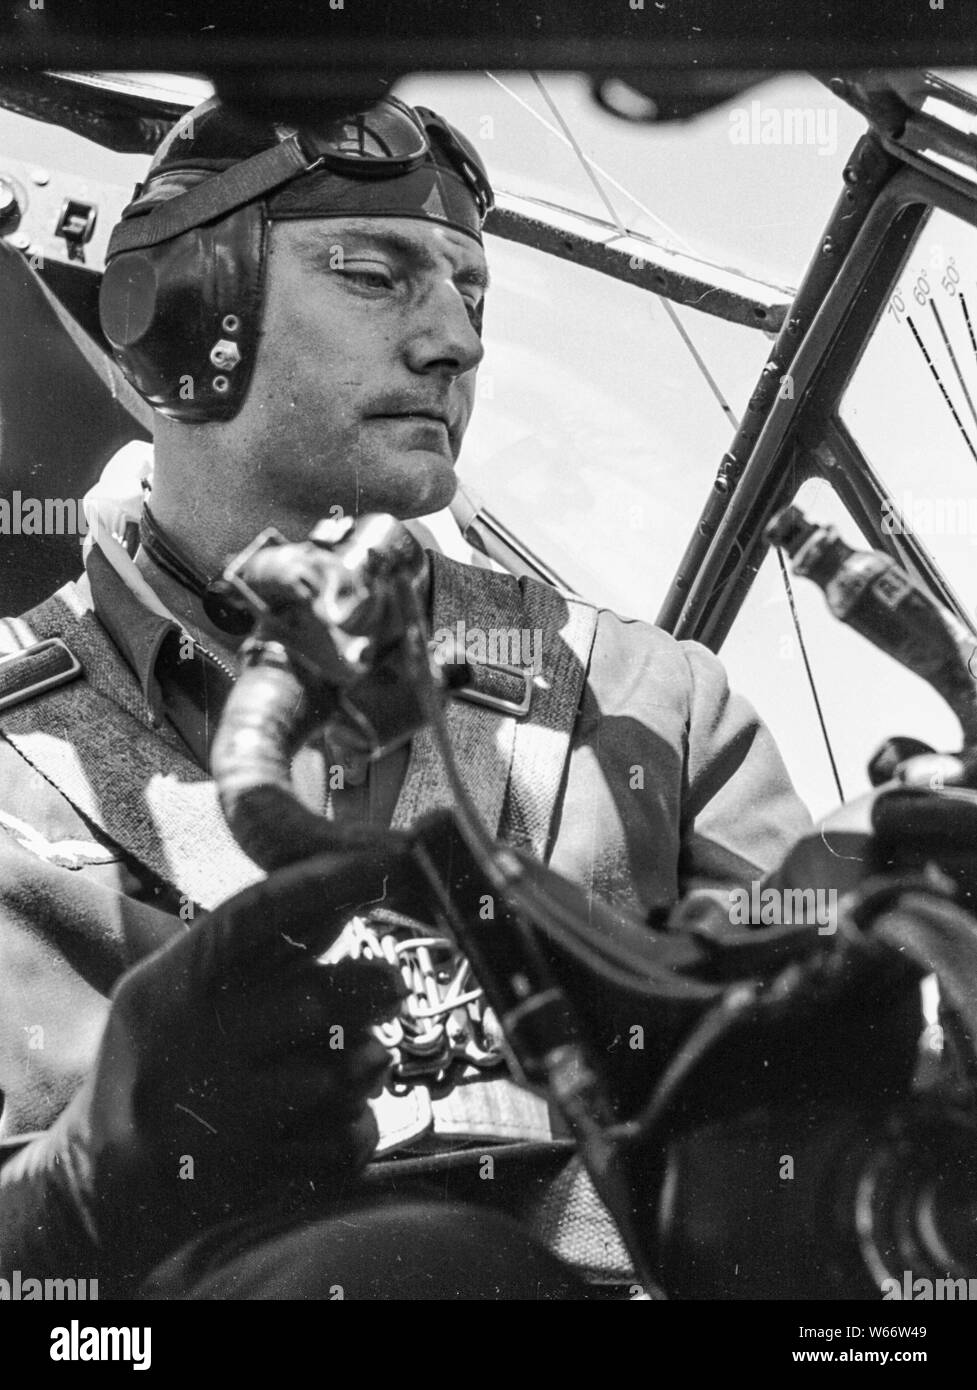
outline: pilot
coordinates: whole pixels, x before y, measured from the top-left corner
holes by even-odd
[[[264,875],[232,839],[220,811],[207,759],[247,625],[219,579],[228,560],[268,525],[299,541],[324,517],[380,512],[411,520],[447,506],[474,399],[488,281],[482,229],[493,191],[474,146],[435,113],[388,97],[366,113],[326,113],[314,129],[253,119],[211,98],[172,128],[113,234],[101,294],[102,325],[126,378],[156,411],[153,456],[131,450],[95,491],[84,577],[0,628],[0,855],[0,1086],[3,1091],[0,1261],[29,1275],[97,1273],[105,1296],[224,1298],[573,1297],[589,1283],[628,1284],[630,1265],[613,1225],[544,1101],[510,1080],[480,990],[449,941],[416,948],[417,926],[377,910],[353,922],[324,958],[319,860]],[[586,891],[661,927],[678,901],[749,884],[774,867],[809,823],[768,732],[707,650],[539,585],[457,562],[428,551],[425,595],[432,629],[539,633],[539,670],[473,659],[473,695],[450,703],[449,735],[471,797],[492,833],[535,854]],[[304,801],[339,822],[405,827],[452,798],[425,730],[381,756],[347,756],[316,735],[295,760],[295,783]],[[445,978],[466,1004],[437,1011]]]

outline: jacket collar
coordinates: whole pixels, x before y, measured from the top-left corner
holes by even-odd
[[[177,624],[147,609],[129,588],[96,545],[87,557],[86,568],[95,613],[121,655],[138,680],[148,705],[157,713],[160,707],[160,694],[157,667],[161,649],[167,637],[181,632]]]
[[[190,638],[188,633],[176,622],[148,609],[126,584],[96,545],[91,549],[85,565],[95,614],[136,679],[154,720],[164,722],[175,731],[200,767],[207,770],[211,744],[234,678]]]

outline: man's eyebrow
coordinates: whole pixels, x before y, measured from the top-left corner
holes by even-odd
[[[484,292],[488,290],[490,283],[490,276],[487,267],[482,265],[468,265],[457,271],[453,278],[458,283],[480,289]]]
[[[330,232],[325,227],[310,230],[310,235],[300,243],[302,251],[313,264],[321,264],[324,260],[333,268],[333,256],[338,246],[346,253],[349,249],[346,242],[355,242],[361,245],[371,244],[381,249],[396,253],[412,266],[423,269],[437,269],[438,260],[426,245],[395,231],[354,225]],[[452,278],[458,284],[487,291],[490,281],[488,269],[485,265],[469,263],[457,268]]]

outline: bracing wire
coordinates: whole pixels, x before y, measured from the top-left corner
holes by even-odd
[[[804,639],[797,610],[789,573],[781,548],[776,546],[776,551],[794,628],[815,707],[816,712],[840,802],[845,803],[845,796],[822,709]]]
[[[537,72],[531,73],[533,80],[559,127],[557,131],[514,92],[487,71],[487,76],[572,149],[621,236],[628,236],[628,230],[606,190],[605,183],[610,183],[636,206],[660,224],[673,237],[678,235],[627,190],[608,175],[583,150]],[[844,803],[845,798],[815,679],[805,644],[788,571],[779,547],[777,551],[781,574],[795,631],[824,744],[840,800]],[[665,297],[657,297],[734,431],[738,429],[740,423],[673,306]]]
[[[595,165],[579,144],[538,74],[534,72],[531,77],[564,133],[565,138],[581,163],[589,180],[593,184],[620,236],[625,238],[629,231],[601,182]],[[663,296],[655,296],[664,309],[724,413],[735,430],[739,423],[716,380],[682,324],[673,305]]]
[[[671,238],[674,245],[692,254],[694,250],[687,240],[604,169],[594,161],[590,159],[590,168],[609,185],[626,197],[632,205],[657,224]],[[555,138],[572,148],[574,142],[549,122],[516,92],[492,73],[486,70],[484,75],[504,92]],[[619,220],[614,216],[615,223]]]

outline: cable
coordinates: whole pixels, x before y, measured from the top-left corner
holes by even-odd
[[[787,596],[792,619],[823,738],[840,801],[844,803],[846,798],[844,793],[826,724],[801,629],[789,574],[782,551],[779,546],[775,548]]]

